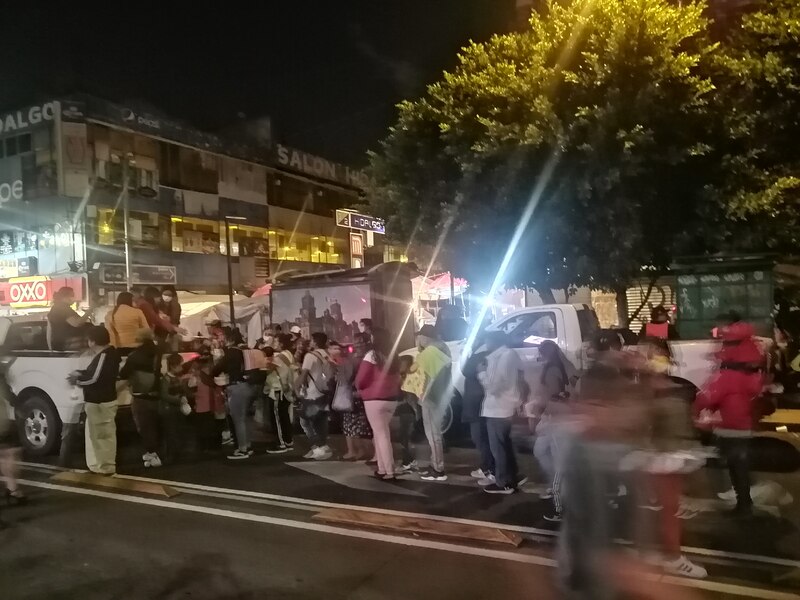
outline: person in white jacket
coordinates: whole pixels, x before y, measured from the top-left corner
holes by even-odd
[[[485,368],[477,375],[486,392],[481,414],[486,420],[490,448],[495,464],[495,483],[483,487],[486,492],[492,494],[513,494],[520,483],[517,462],[511,439],[512,418],[523,403],[522,364],[516,352],[508,346],[506,333],[499,331],[492,331],[487,334],[486,345],[488,352]]]

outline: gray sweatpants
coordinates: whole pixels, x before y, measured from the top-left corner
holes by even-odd
[[[444,462],[444,449],[442,427],[442,420],[443,416],[441,408],[438,404],[430,400],[420,403],[425,434],[430,446],[431,454],[430,467],[439,472],[443,472],[445,467]]]

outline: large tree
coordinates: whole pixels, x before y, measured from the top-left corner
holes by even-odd
[[[718,110],[725,115],[727,141],[723,163],[726,174],[723,184],[717,191],[719,200],[733,223],[728,226],[728,247],[735,249],[766,249],[797,254],[800,222],[800,3],[795,0],[772,0],[761,4],[759,10],[744,17],[741,26],[732,31],[718,55],[714,77],[720,90],[715,99]]]
[[[554,0],[540,13],[533,13],[527,31],[495,36],[487,43],[472,43],[460,53],[458,66],[429,87],[421,99],[400,103],[398,120],[371,161],[372,186],[368,193],[372,211],[387,220],[387,231],[396,238],[432,244],[444,238],[456,269],[479,283],[493,278],[516,230],[520,240],[504,278],[506,283],[532,285],[541,291],[575,285],[618,290],[640,274],[642,267],[665,268],[676,251],[702,250],[701,212],[711,209],[703,194],[717,173],[713,151],[718,119],[708,104],[714,88],[706,73],[714,45],[708,41],[702,3],[661,0]]]

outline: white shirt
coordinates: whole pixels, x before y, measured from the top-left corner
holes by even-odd
[[[323,396],[328,382],[324,368],[323,360],[327,360],[327,351],[320,349],[308,352],[305,356],[302,365],[302,370],[308,371],[309,377],[307,384],[305,396],[308,399],[317,399]]]
[[[503,346],[494,351],[486,357],[487,367],[485,371],[479,373],[478,377],[485,390],[485,397],[482,408],[482,416],[492,418],[508,418],[513,416],[522,402],[519,384],[520,371],[523,367],[520,359],[515,351],[507,347]]]

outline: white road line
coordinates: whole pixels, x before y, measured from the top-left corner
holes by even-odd
[[[228,510],[205,507],[164,500],[147,498],[28,480],[19,480],[24,485],[61,492],[91,496],[149,506],[177,510],[316,532],[412,547],[428,549],[486,558],[490,558],[554,568],[558,565],[555,560],[535,555],[492,549],[464,546],[451,543],[403,537],[368,531],[346,529],[322,524],[305,522]],[[654,576],[652,581],[660,581],[674,586],[700,589],[743,597],[771,600],[797,600],[796,594],[712,581],[699,581],[666,576]]]
[[[233,499],[268,504],[273,503],[277,506],[295,505],[299,510],[309,510],[308,507],[344,509],[403,517],[424,518],[445,522],[488,527],[536,536],[557,537],[558,532],[552,530],[454,517],[372,507],[368,506],[320,501],[303,498],[237,489],[220,487],[176,481],[128,475],[118,475],[118,477],[137,481],[167,485],[177,488],[181,491],[195,495],[224,498],[231,496],[238,497]],[[724,551],[698,547],[681,546],[682,551],[687,554],[717,558],[723,558],[800,569],[800,560]],[[37,463],[20,462],[20,466],[39,467],[53,471],[61,471],[68,470],[61,467]]]

